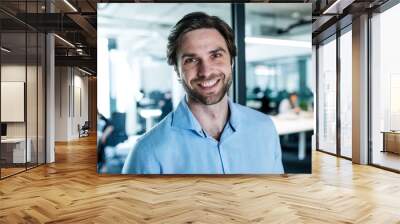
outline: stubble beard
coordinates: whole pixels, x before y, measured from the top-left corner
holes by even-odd
[[[230,79],[225,81],[226,77],[225,73],[220,73],[218,76],[223,83],[223,85],[221,89],[216,93],[208,96],[204,95],[198,91],[194,88],[190,88],[184,80],[181,81],[183,87],[189,98],[190,98],[202,104],[207,105],[211,105],[219,103],[224,97],[227,94],[232,83],[232,78],[228,78]],[[202,81],[204,80],[199,80]]]

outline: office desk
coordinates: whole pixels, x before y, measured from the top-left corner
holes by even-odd
[[[292,114],[288,115],[284,115],[270,116],[275,125],[276,128],[279,135],[285,135],[289,134],[298,133],[299,135],[298,156],[299,160],[304,160],[306,153],[306,132],[314,130],[314,122],[313,115],[308,113],[303,113],[299,115]]]
[[[25,138],[8,138],[4,139],[1,139],[1,153],[2,159],[5,159],[6,163],[20,163],[31,162],[31,148],[32,142],[30,138],[27,138],[27,146],[26,155],[25,152]]]
[[[139,115],[146,119],[146,132],[150,130],[153,126],[154,124],[153,122],[155,118],[159,117],[162,113],[161,109],[149,109],[143,108],[145,109],[139,109]]]

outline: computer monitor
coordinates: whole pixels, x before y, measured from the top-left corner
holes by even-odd
[[[7,136],[7,124],[5,123],[1,123],[1,136]]]

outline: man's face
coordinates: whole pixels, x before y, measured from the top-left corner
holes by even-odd
[[[232,76],[231,59],[224,37],[215,29],[210,29],[202,28],[185,33],[182,37],[180,48],[177,53],[177,70],[182,80],[182,85],[189,96],[195,100],[206,105],[210,105],[218,103],[227,93],[232,82]]]

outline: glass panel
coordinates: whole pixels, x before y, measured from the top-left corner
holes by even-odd
[[[318,86],[318,100],[319,110],[318,115],[319,135],[318,144],[319,149],[325,151],[336,154],[336,40],[333,36],[333,40],[325,44],[319,46],[318,51],[318,65],[319,63],[318,78],[319,83]]]
[[[1,42],[2,48],[8,50],[1,50],[1,109],[1,119],[3,132],[2,135],[1,146],[2,168],[1,172],[3,177],[25,170],[25,163],[27,158],[30,159],[30,151],[26,152],[26,134],[25,111],[26,72],[26,35],[24,31],[19,33],[1,33]]]
[[[39,60],[38,67],[38,119],[38,145],[37,143],[38,149],[38,164],[42,164],[45,163],[45,59],[46,55],[45,48],[45,35],[39,33],[38,51],[38,56]]]
[[[38,118],[37,120],[38,112],[38,99],[37,101],[38,95],[38,81],[37,83],[38,77],[38,33],[34,30],[28,29],[27,32],[27,80],[26,84],[27,88],[26,101],[27,109],[27,138],[28,150],[30,147],[30,157],[28,160],[27,167],[29,168],[37,166],[38,154],[37,131],[38,133]],[[27,2],[27,6],[26,11],[28,16],[39,11],[39,6],[37,0],[32,2]],[[30,22],[33,24],[37,23],[37,17],[32,18],[28,17]]]
[[[341,155],[351,158],[352,156],[352,34],[351,30],[344,34],[340,38],[340,70],[341,68],[340,77],[340,109],[341,131]]]
[[[277,124],[283,123],[288,125],[289,131],[280,134],[285,172],[292,173],[298,173],[311,172],[311,137],[313,129],[313,98],[311,82],[311,17],[311,4],[278,4],[252,3],[246,5],[246,28],[246,35],[245,39],[246,49],[246,105],[263,113],[272,115],[273,121],[278,120]],[[306,128],[300,132],[298,130],[299,122]],[[299,153],[307,148],[307,157]],[[277,127],[278,131],[283,128]],[[302,23],[299,21],[307,21]]]
[[[37,109],[38,111],[37,104],[37,89],[37,79],[38,69],[37,65],[38,61],[38,56],[37,58],[38,51],[37,47],[38,43],[38,37],[36,32],[28,32],[27,35],[28,51],[27,60],[27,80],[26,84],[27,88],[26,100],[27,108],[27,136],[28,150],[30,147],[30,152],[27,165],[29,168],[37,165],[37,126]]]
[[[174,24],[186,14],[196,11],[201,11],[218,16],[229,24],[231,23],[231,9],[230,4],[201,4],[200,8],[198,4],[138,4],[116,4],[98,4],[98,109],[100,118],[98,122],[99,156],[98,168],[100,173],[120,173],[126,156],[136,139],[149,130],[177,106],[183,96],[184,92],[173,68],[167,64],[166,55],[167,36]],[[121,141],[126,141],[122,148],[115,147]],[[119,127],[111,132],[110,125]]]
[[[400,94],[400,64],[397,57],[400,47],[398,41],[400,37],[400,33],[393,29],[400,20],[400,4],[399,4],[380,14],[376,14],[371,20],[372,24],[372,63],[372,78],[371,82],[372,92],[371,108],[372,108],[371,116],[372,123],[371,127],[372,137],[372,163],[393,169],[400,170],[400,106],[398,97]]]

